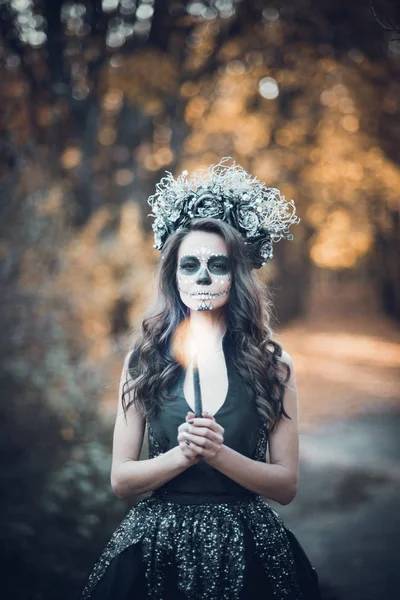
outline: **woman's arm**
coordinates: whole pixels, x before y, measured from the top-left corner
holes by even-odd
[[[191,460],[186,457],[179,445],[169,451],[154,458],[139,461],[140,453],[142,446],[145,428],[145,419],[135,406],[131,405],[125,418],[121,400],[123,387],[126,377],[130,355],[128,355],[125,360],[120,382],[118,408],[114,430],[111,478],[111,486],[116,496],[121,499],[134,495],[139,495],[156,489],[185,470],[200,459]],[[185,451],[189,452],[189,447]]]
[[[283,505],[289,504],[294,498],[297,492],[299,453],[298,402],[296,384],[293,363],[290,356],[284,351],[282,358],[290,367],[291,375],[286,387],[284,399],[285,409],[292,419],[290,420],[283,416],[269,439],[270,464],[265,464],[251,459],[222,444],[216,452],[211,456],[207,455],[207,446],[211,448],[210,435],[189,435],[188,439],[195,444],[195,448],[206,462],[239,484],[253,492],[275,501]],[[195,425],[198,420],[194,419],[194,424],[191,429],[194,434],[196,430]],[[197,432],[204,431],[206,427],[198,427]]]
[[[130,496],[140,495],[154,490],[178,475],[190,466],[184,457],[178,445],[167,452],[152,459],[141,460],[130,458],[120,461],[114,461],[111,476],[111,483],[114,494],[120,499],[124,499]]]

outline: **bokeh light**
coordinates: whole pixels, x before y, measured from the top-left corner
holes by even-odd
[[[265,77],[260,80],[259,85],[259,92],[261,96],[265,98],[270,100],[275,99],[279,96],[279,88],[277,82],[274,78],[270,77]]]

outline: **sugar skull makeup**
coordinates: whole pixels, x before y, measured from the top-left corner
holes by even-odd
[[[232,280],[230,258],[226,252],[218,252],[214,244],[204,244],[199,245],[193,244],[178,257],[177,276],[178,287],[182,301],[190,308],[194,310],[213,310],[222,306],[227,303]],[[199,234],[211,235],[204,232],[195,232]]]

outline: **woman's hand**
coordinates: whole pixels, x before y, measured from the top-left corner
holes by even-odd
[[[217,423],[212,415],[206,411],[202,411],[203,418],[196,418],[193,412],[188,412],[186,418],[186,422],[189,429],[183,425],[180,435],[186,445],[193,450],[196,456],[206,461],[213,458],[218,452],[224,441],[224,428]]]
[[[196,452],[194,444],[187,443],[188,439],[185,434],[185,429],[189,428],[186,422],[181,424],[178,428],[178,434],[177,438],[178,442],[183,454],[187,466],[191,466],[198,463],[200,460],[200,456]],[[195,415],[192,413],[188,413],[188,415]]]

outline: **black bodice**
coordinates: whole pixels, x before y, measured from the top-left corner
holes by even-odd
[[[225,402],[215,414],[215,419],[224,429],[224,444],[245,456],[266,463],[267,436],[266,427],[257,410],[253,397],[239,374],[235,365],[233,340],[227,331],[222,341],[228,376],[228,389]],[[191,409],[185,398],[183,388],[185,377],[185,368],[180,368],[178,376],[170,391],[174,399],[162,407],[155,416],[148,420],[149,457],[152,458],[177,446],[178,427],[185,421],[186,414]],[[200,461],[158,489],[159,494],[164,490],[174,493],[249,496],[249,491],[205,462]]]

